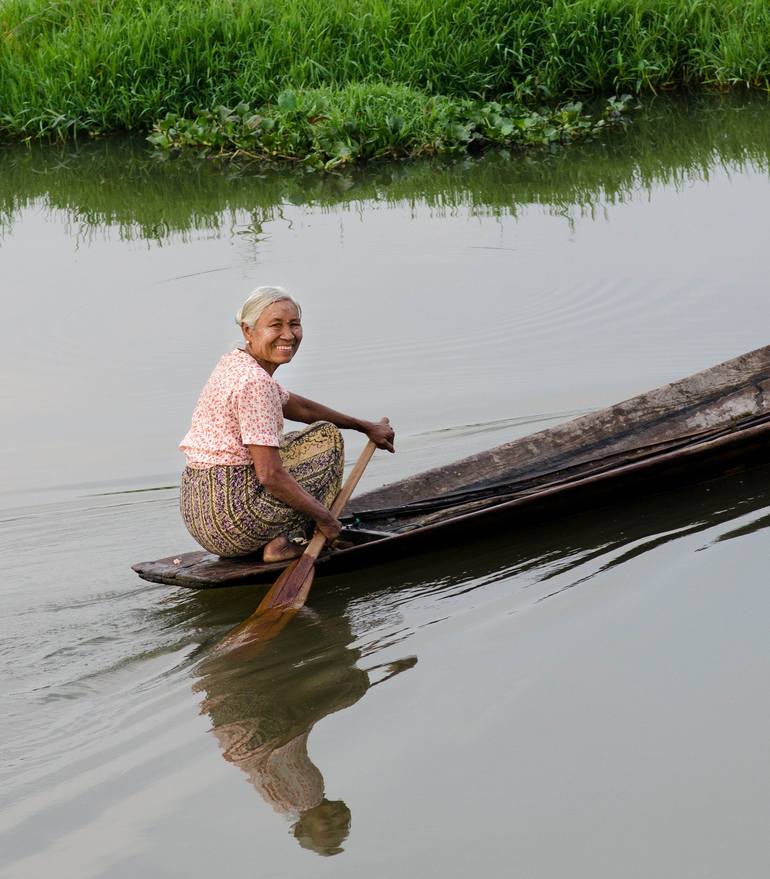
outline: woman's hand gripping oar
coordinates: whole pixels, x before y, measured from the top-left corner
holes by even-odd
[[[257,640],[262,641],[275,637],[304,605],[314,579],[316,560],[328,539],[317,528],[303,554],[288,565],[273,585],[255,611],[248,619],[234,629],[217,645],[217,649],[233,649],[243,647]],[[336,517],[340,516],[365,470],[377,446],[370,440],[365,447],[329,510]]]
[[[273,585],[258,607],[256,613],[273,608],[293,609],[298,610],[304,605],[314,578],[316,560],[328,539],[317,528],[314,534],[303,554],[286,568]],[[330,511],[336,518],[340,516],[377,447],[369,440],[331,507]]]

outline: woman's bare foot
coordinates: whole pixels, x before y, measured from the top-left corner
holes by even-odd
[[[339,551],[352,548],[356,545],[353,541],[341,539],[338,538],[330,544],[330,548],[335,551]]]
[[[266,544],[263,548],[263,561],[266,563],[272,563],[291,560],[299,556],[303,553],[305,546],[290,542],[285,536],[279,536]]]

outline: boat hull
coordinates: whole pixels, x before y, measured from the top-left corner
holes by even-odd
[[[354,525],[344,532],[354,546],[322,555],[317,562],[319,573],[338,573],[490,533],[510,534],[512,528],[546,522],[596,508],[622,503],[642,495],[739,471],[770,461],[770,345],[636,398],[482,453],[360,495],[345,509]],[[262,563],[258,557],[225,560],[202,551],[136,564],[132,567],[144,580],[194,588],[207,588],[273,581],[284,565]]]
[[[512,528],[556,521],[561,518],[624,503],[631,499],[720,476],[738,474],[754,466],[770,463],[770,427],[769,423],[722,440],[630,465],[567,484],[548,487],[538,492],[401,533],[370,539],[350,548],[322,555],[317,562],[319,574],[344,573],[376,563],[407,556],[444,545],[455,545],[459,540],[470,541],[481,535],[510,533]],[[258,558],[222,559],[203,550],[134,565],[132,569],[147,581],[199,589],[272,582],[283,568],[282,564],[265,565]]]

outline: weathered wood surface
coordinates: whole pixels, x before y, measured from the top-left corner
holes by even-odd
[[[770,420],[761,424],[762,416],[770,416],[770,345],[674,383],[572,421],[361,495],[350,502],[345,512],[363,512],[425,500],[441,494],[508,481],[523,483],[523,491],[502,501],[462,504],[437,514],[419,515],[397,524],[402,533],[322,556],[318,563],[329,571],[350,569],[396,553],[407,553],[420,543],[450,538],[452,532],[471,533],[474,525],[487,528],[492,520],[550,510],[555,514],[582,499],[601,498],[617,486],[663,487],[671,480],[705,475],[722,461],[723,467],[743,465],[744,460],[770,461]],[[258,557],[225,560],[201,551],[134,565],[135,572],[151,581],[200,588],[272,580],[283,564],[264,565]],[[386,515],[372,527],[388,532],[393,526]],[[749,419],[747,427],[738,424]]]
[[[670,440],[746,417],[770,413],[770,346],[766,346],[680,380],[598,411],[438,468],[432,469],[357,496],[348,505],[346,512],[351,513],[401,505],[430,497],[440,492],[451,492],[501,481],[527,478],[641,447]]]
[[[233,585],[254,580],[255,576],[262,577],[276,576],[286,566],[282,563],[265,564],[259,556],[230,559],[221,558],[204,550],[200,550],[167,557],[159,560],[137,563],[131,567],[144,579],[171,585],[192,586],[197,588]]]

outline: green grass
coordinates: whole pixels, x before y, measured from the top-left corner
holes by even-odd
[[[0,0],[0,131],[14,137],[64,136],[82,131],[148,130],[168,113],[183,117],[219,106],[271,106],[286,89],[298,94],[320,89],[332,105],[356,88],[386,87],[409,90],[421,109],[405,120],[405,130],[420,125],[427,99],[437,96],[458,100],[558,101],[579,94],[611,94],[687,86],[721,87],[743,85],[766,88],[770,71],[770,4],[765,0],[176,0]]]

